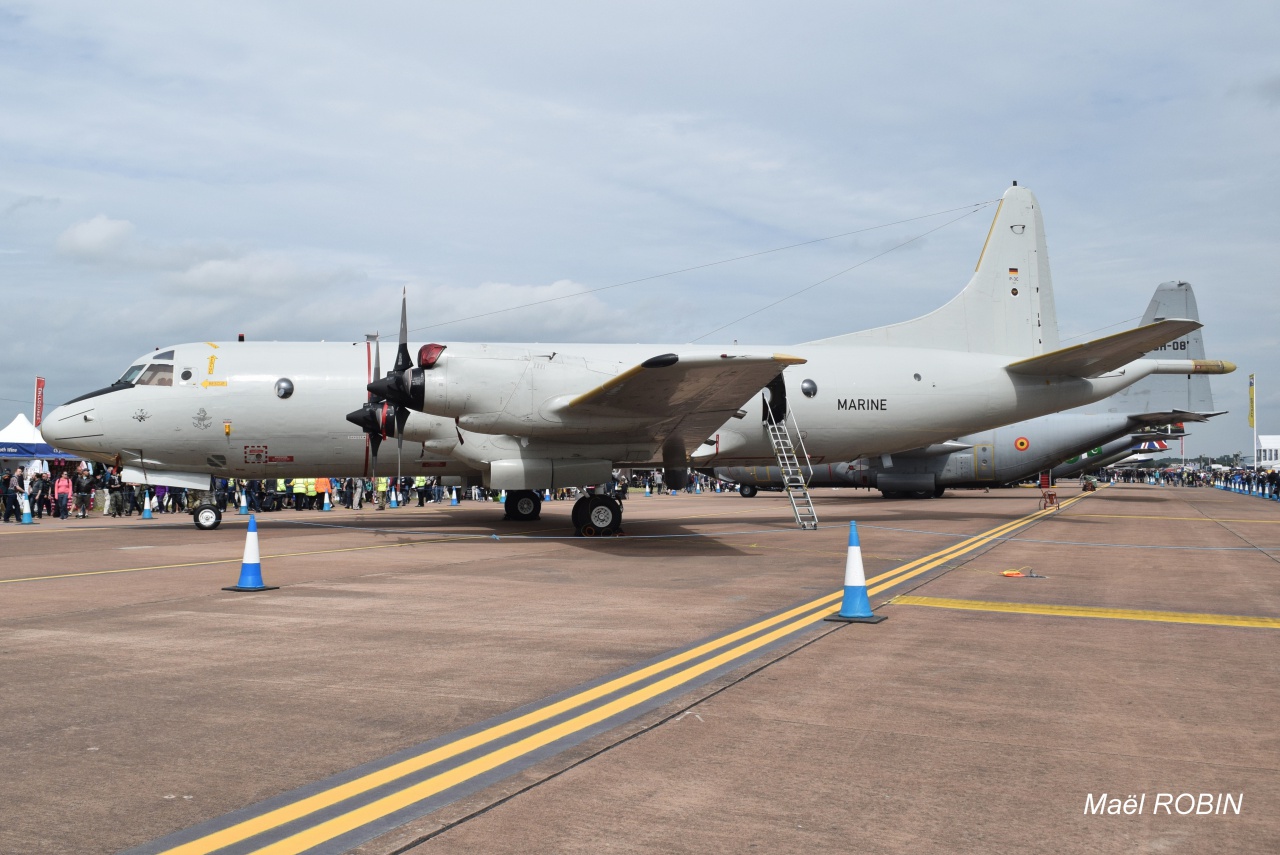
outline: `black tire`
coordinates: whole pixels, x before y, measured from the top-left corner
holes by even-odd
[[[519,521],[531,521],[539,518],[542,501],[538,494],[533,491],[513,491],[508,493],[504,506],[507,519]]]
[[[738,491],[742,497],[747,498],[755,497],[759,493],[758,487],[744,484],[739,487]]]
[[[576,500],[572,508],[571,515],[571,521],[576,533],[581,534],[584,527],[589,524],[589,520],[588,515],[591,496],[583,496]]]
[[[941,486],[937,486],[934,490],[932,494],[933,498],[940,498],[944,495],[945,491],[945,487]]]
[[[207,531],[216,529],[220,524],[222,515],[215,505],[209,504],[201,504],[192,513],[194,523],[198,529]]]
[[[898,499],[903,497],[902,493],[898,491],[890,491],[882,490],[882,497],[886,499]]]

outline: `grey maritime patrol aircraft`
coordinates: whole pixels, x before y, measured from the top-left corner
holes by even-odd
[[[617,467],[661,465],[672,488],[688,485],[688,467],[773,459],[767,431],[746,419],[748,405],[769,388],[770,411],[803,426],[809,451],[831,461],[890,454],[1100,400],[1153,373],[1220,373],[1235,369],[1229,363],[1142,357],[1147,351],[1199,327],[1198,322],[1173,318],[1060,350],[1040,209],[1031,191],[1014,185],[1002,197],[970,283],[953,301],[921,319],[859,333],[788,347],[627,344],[544,344],[424,343],[411,356],[404,303],[393,369],[381,376],[382,342],[196,342],[145,353],[113,384],[57,407],[41,425],[46,440],[57,447],[122,466],[125,480],[207,489],[213,477],[355,476],[372,474],[383,439],[397,439],[397,472],[459,477],[507,492],[506,514],[517,519],[537,518],[543,489],[604,483]],[[587,495],[574,504],[573,523],[579,535],[613,534],[622,526],[622,507],[613,497]],[[217,525],[216,511],[205,505],[194,516],[203,528]]]

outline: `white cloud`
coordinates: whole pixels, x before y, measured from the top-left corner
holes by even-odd
[[[135,230],[134,224],[126,220],[115,220],[100,214],[90,219],[73,225],[60,235],[57,240],[58,251],[76,260],[92,262],[107,262],[121,260]]]

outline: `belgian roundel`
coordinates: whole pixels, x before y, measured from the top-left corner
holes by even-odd
[[[1014,445],[1017,450],[1024,451],[1028,449],[1030,444],[1026,437],[1018,437],[1015,441]]]

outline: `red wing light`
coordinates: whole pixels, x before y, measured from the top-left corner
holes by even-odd
[[[422,346],[418,353],[418,366],[423,369],[430,369],[434,367],[443,351],[447,348],[445,345],[430,343]]]

